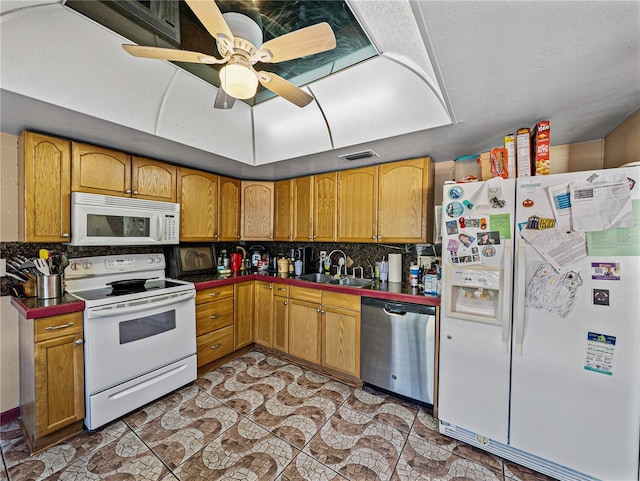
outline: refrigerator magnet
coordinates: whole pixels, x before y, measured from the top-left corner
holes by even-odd
[[[503,198],[502,187],[488,187],[488,196],[491,207],[496,208],[501,208],[505,207],[506,203]]]
[[[591,278],[594,280],[620,280],[620,263],[600,262],[591,263]]]
[[[453,218],[461,216],[464,211],[464,208],[462,203],[455,201],[457,202],[452,202],[447,205],[445,210],[448,216]]]
[[[446,221],[446,225],[447,235],[453,235],[458,233],[458,226],[456,221],[452,221]]]
[[[460,186],[454,186],[449,190],[448,194],[450,199],[457,200],[463,197],[464,193],[464,189]]]
[[[609,289],[593,289],[593,304],[598,305],[609,306]]]

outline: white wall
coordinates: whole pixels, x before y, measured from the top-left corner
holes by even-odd
[[[19,406],[19,400],[18,316],[17,312],[10,304],[10,296],[0,297],[0,412],[5,412]],[[1,242],[13,242],[18,241],[18,198],[17,137],[10,134],[0,133],[0,238]]]

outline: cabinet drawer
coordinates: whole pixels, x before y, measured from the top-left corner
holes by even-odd
[[[35,342],[38,342],[72,334],[83,334],[83,322],[82,311],[76,313],[66,314],[37,319],[34,321],[34,328]]]
[[[283,297],[289,297],[289,285],[285,284],[275,283],[273,285],[273,292],[274,296]]]
[[[202,366],[233,352],[234,348],[233,326],[229,326],[198,337],[197,338],[197,367]]]
[[[361,300],[360,296],[340,293],[328,291],[323,291],[322,300],[323,306],[330,306],[339,307],[347,309],[356,311],[360,312],[360,306]]]
[[[290,286],[290,290],[289,292],[290,298],[296,299],[313,303],[320,304],[322,297],[322,291],[318,289],[300,287],[298,286]]]
[[[199,304],[226,298],[233,296],[233,284],[226,285],[217,287],[202,289],[196,291],[196,304]]]
[[[233,324],[233,299],[224,299],[219,301],[206,303],[197,306],[196,311],[196,337]]]

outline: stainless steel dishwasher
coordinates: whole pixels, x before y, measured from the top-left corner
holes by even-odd
[[[430,306],[363,297],[361,304],[361,377],[365,383],[433,406],[435,331],[435,307]]]

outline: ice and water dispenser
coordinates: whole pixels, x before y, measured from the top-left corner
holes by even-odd
[[[460,266],[446,265],[446,272],[444,289],[446,293],[442,298],[445,304],[444,308],[447,316],[472,321],[498,325],[502,324],[504,302],[502,298],[503,270],[501,266],[474,265]]]

